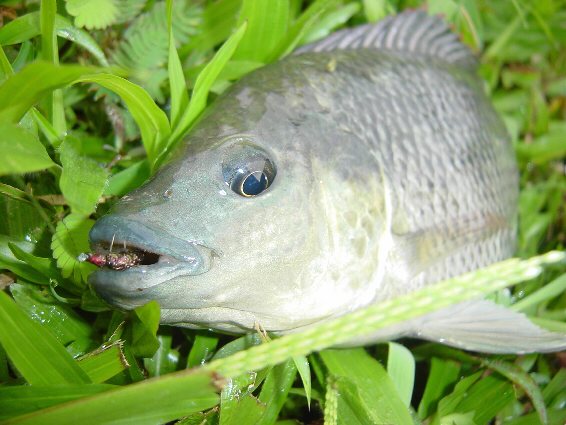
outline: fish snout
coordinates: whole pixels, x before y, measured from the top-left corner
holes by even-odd
[[[198,275],[206,272],[210,269],[214,251],[197,241],[182,239],[156,227],[119,215],[110,214],[101,218],[93,227],[89,234],[92,252],[83,258],[101,268],[92,274],[89,281],[95,290],[109,303],[125,308],[132,308],[149,301],[144,299],[159,285],[179,276],[190,275]]]

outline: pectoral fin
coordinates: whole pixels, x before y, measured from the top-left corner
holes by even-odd
[[[387,341],[404,337],[413,337],[441,343],[466,350],[487,353],[512,354],[521,354],[535,352],[552,352],[566,350],[566,334],[560,334],[547,331],[533,324],[525,315],[516,312],[487,300],[481,300],[460,303],[427,315],[389,327],[381,329],[369,335],[349,341],[340,345],[345,347]]]
[[[428,315],[413,321],[408,335],[450,345],[467,350],[491,353],[508,353],[521,354],[533,352],[549,352],[566,350],[566,334],[560,334],[547,331],[533,324],[525,315],[516,312],[487,300],[481,300],[461,303]]]

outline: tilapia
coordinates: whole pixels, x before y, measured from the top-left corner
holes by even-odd
[[[97,264],[111,266],[97,270],[89,280],[97,292],[112,305],[130,310],[155,299],[161,304],[162,323],[236,333],[246,332],[258,327],[283,335],[512,256],[516,245],[518,172],[507,131],[485,94],[483,83],[476,74],[477,60],[441,19],[419,12],[407,12],[376,23],[339,31],[241,79],[214,102],[170,161],[148,183],[119,200],[110,214],[100,218],[89,234]],[[352,342],[360,344],[408,335],[438,341],[468,349],[490,352],[552,351],[566,347],[566,337],[539,329],[524,316],[483,300],[461,304]],[[128,248],[109,257],[109,245]]]

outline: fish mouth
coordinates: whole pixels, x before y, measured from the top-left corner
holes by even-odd
[[[100,218],[90,231],[90,238],[92,253],[85,255],[83,259],[101,267],[89,276],[89,282],[98,294],[110,304],[127,309],[134,308],[147,302],[151,292],[158,286],[179,276],[203,274],[210,269],[214,251],[197,241],[187,241],[171,235],[165,231],[119,215],[109,215]]]

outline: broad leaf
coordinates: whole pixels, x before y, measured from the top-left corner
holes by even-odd
[[[47,329],[56,337],[60,344],[65,346],[74,341],[83,338],[87,338],[91,336],[93,331],[87,322],[81,317],[70,307],[57,302],[47,291],[38,289],[37,287],[29,285],[13,284],[10,288],[11,293],[19,307],[30,317],[36,322],[40,324]]]
[[[6,123],[0,123],[0,133],[2,136],[0,139],[0,150],[3,155],[0,164],[0,175],[11,174],[20,174],[34,171],[38,171],[56,165],[47,153],[45,148],[35,135],[20,127],[14,124]]]
[[[57,66],[47,62],[37,61],[28,65],[19,72],[10,77],[0,85],[0,122],[8,122],[17,123],[29,109],[42,99],[46,95],[50,93],[54,90],[74,82],[79,77],[97,72],[97,68],[74,65]],[[22,91],[22,87],[27,88]]]
[[[0,45],[7,45],[20,44],[40,34],[39,12],[32,12],[24,15],[20,16],[4,25],[0,29]],[[67,18],[57,15],[55,18],[55,29],[57,36],[64,38],[77,44],[92,54],[102,66],[108,66],[108,62],[101,48],[89,33],[74,26]]]
[[[152,357],[159,347],[159,342],[156,336],[157,330],[159,326],[160,312],[158,301],[151,301],[143,306],[135,308],[132,323],[132,349],[135,355],[141,357]]]
[[[66,139],[62,144],[60,148],[60,158],[63,168],[60,180],[60,188],[73,213],[80,215],[87,216],[94,212],[97,204],[104,190],[108,177],[108,171],[101,167],[96,161],[78,154],[73,145],[73,139]]]

